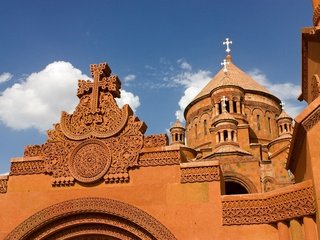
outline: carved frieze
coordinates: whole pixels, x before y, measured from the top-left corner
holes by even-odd
[[[148,152],[141,153],[140,156],[139,162],[139,166],[147,167],[154,166],[174,165],[176,165],[180,164],[180,151],[178,150],[174,150],[168,151],[170,150],[166,151]]]
[[[167,146],[169,143],[168,136],[165,134],[160,134],[158,135],[153,135],[145,136],[144,139],[144,148],[149,148],[158,147]]]
[[[103,198],[82,198],[63,202],[53,205],[38,212],[27,219],[15,228],[12,232],[7,235],[4,239],[8,240],[21,239],[60,239],[58,234],[62,234],[61,239],[81,239],[71,233],[77,233],[82,236],[89,233],[87,226],[95,227],[96,233],[105,237],[110,236],[110,230],[118,229],[120,233],[124,234],[132,237],[128,239],[152,239],[171,240],[176,239],[172,233],[162,224],[149,214],[135,207],[125,203],[114,200]],[[127,239],[120,236],[119,239]]]
[[[204,182],[219,181],[220,179],[220,172],[218,164],[217,166],[207,166],[189,167],[181,168],[181,183],[187,183]]]
[[[308,131],[315,125],[320,121],[320,107],[318,107],[307,119],[302,122],[302,124],[307,131]]]
[[[249,195],[244,198],[241,196],[226,196],[227,198],[222,198],[223,224],[226,225],[234,225],[257,224],[270,223],[294,218],[309,215],[313,215],[316,211],[313,186],[309,184],[306,186],[299,187],[296,185],[292,185],[292,190],[274,193],[270,192],[257,195]]]
[[[11,164],[10,171],[10,175],[19,175],[34,174],[38,174],[45,173],[45,165],[43,160],[27,160],[25,161],[12,161]]]
[[[316,74],[312,77],[311,84],[311,96],[312,100],[316,99],[319,96],[320,92],[320,80],[318,75]]]
[[[0,194],[2,193],[6,193],[7,191],[8,177],[6,176],[2,177],[1,175],[0,178]]]

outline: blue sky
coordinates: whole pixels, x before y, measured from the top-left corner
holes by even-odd
[[[221,64],[226,54],[222,43],[227,36],[233,41],[231,48],[234,63],[272,91],[286,103],[286,110],[294,116],[303,106],[295,99],[300,90],[301,67],[300,28],[312,25],[312,10],[311,1],[301,0],[263,0],[259,1],[247,0],[233,0],[227,1],[217,0],[177,1],[173,0],[153,1],[85,0],[71,1],[54,0],[48,1],[21,1],[1,1],[0,27],[1,31],[0,38],[0,172],[8,172],[11,158],[22,156],[24,145],[43,143],[46,139],[45,130],[59,119],[60,111],[64,110],[71,111],[77,101],[75,94],[77,79],[89,77],[89,64],[93,63],[108,62],[111,68],[121,79],[124,99],[136,108],[136,115],[148,125],[148,134],[165,132],[175,120],[177,111],[182,111],[185,104],[192,95],[221,69]]]

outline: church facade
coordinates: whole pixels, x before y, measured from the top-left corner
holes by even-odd
[[[319,238],[320,228],[319,210],[320,202],[320,164],[318,160],[320,153],[320,77],[320,3],[314,0],[314,26],[302,29],[302,93],[299,99],[307,102],[308,106],[293,120],[285,111],[280,99],[250,77],[235,64],[230,53],[230,41],[226,38],[227,55],[222,68],[200,92],[185,109],[185,127],[179,120],[170,127],[170,134],[146,135],[147,125],[136,116],[128,105],[119,108],[114,98],[120,97],[121,82],[106,63],[89,65],[93,80],[79,80],[77,94],[79,103],[72,114],[62,112],[60,122],[47,132],[47,141],[40,145],[26,146],[23,157],[11,159],[10,175],[0,175],[0,239],[159,239],[286,240],[315,240]]]

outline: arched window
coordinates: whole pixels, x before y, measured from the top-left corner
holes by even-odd
[[[226,181],[225,184],[225,195],[243,194],[248,194],[248,191],[244,186],[237,182],[231,181]]]
[[[238,113],[236,101],[233,101],[233,108],[235,113]]]
[[[257,115],[257,128],[259,131],[261,127],[260,124],[260,115]]]
[[[228,140],[228,134],[227,130],[224,130],[223,133],[223,140],[226,141]]]
[[[271,132],[271,119],[272,118],[268,117],[268,128],[270,134]]]

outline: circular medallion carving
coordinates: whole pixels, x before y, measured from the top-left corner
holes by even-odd
[[[96,181],[103,177],[109,169],[111,162],[111,155],[108,146],[101,141],[97,140],[88,140],[78,145],[73,151],[70,158],[69,163],[69,169],[73,177],[79,181],[84,183],[88,183]]]

